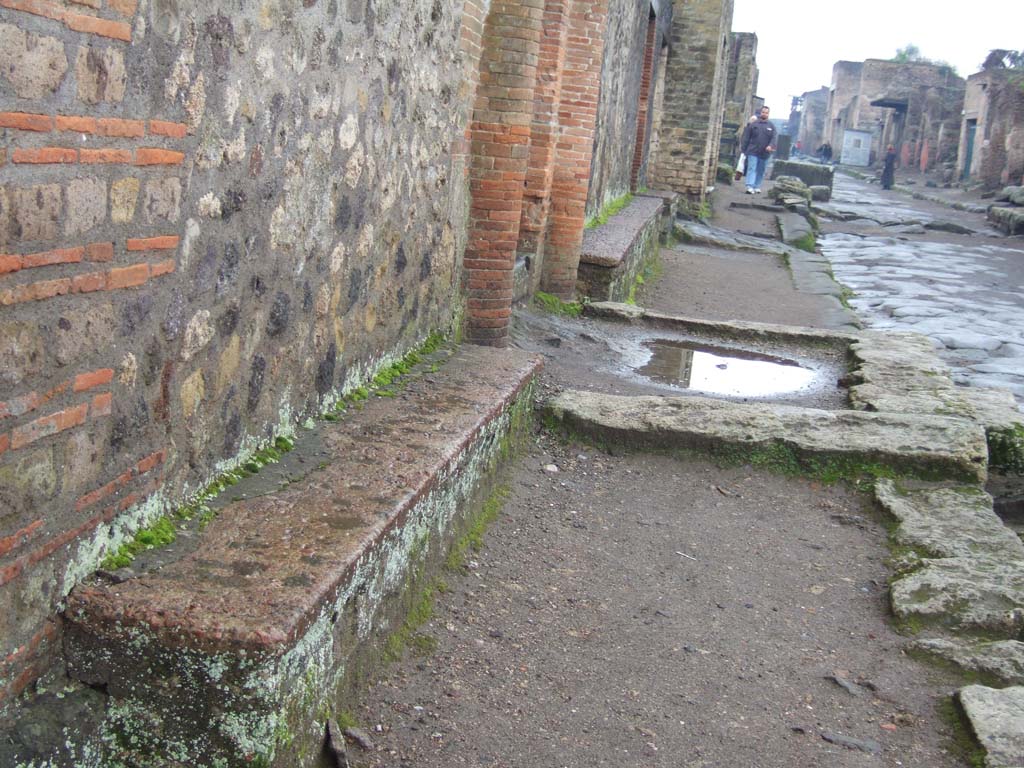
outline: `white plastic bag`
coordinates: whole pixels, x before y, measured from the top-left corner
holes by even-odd
[[[747,159],[745,154],[741,153],[737,162],[735,172],[738,178],[742,176],[746,173],[746,165]]]

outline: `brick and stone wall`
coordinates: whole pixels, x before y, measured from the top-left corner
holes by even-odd
[[[586,217],[591,218],[597,215],[605,204],[629,192],[635,151],[640,103],[638,97],[643,77],[651,6],[650,0],[609,0],[608,23],[604,38],[607,55],[603,56],[600,85],[600,93],[595,130],[596,136],[590,174],[589,190],[586,207]]]
[[[326,0],[267,4],[117,0],[0,0],[0,687],[5,702],[28,683],[57,635],[53,611],[77,579],[94,568],[111,539],[188,497],[222,466],[317,410],[385,356],[405,351],[432,329],[449,327],[457,307],[466,190],[458,158],[473,81],[467,77],[462,0],[412,0],[403,3]]]
[[[652,187],[680,192],[701,201],[708,187],[713,183],[721,129],[727,71],[723,66],[728,52],[728,37],[732,19],[733,0],[676,0],[674,4],[670,47],[666,70],[658,133],[657,153],[652,159],[649,177]]]
[[[755,33],[733,32],[730,36],[727,77],[725,88],[725,104],[723,122],[723,145],[730,151],[735,150],[736,138],[753,112],[753,99],[757,89],[758,69],[756,63],[757,37]]]

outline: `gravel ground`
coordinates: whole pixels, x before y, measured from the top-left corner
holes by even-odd
[[[554,768],[573,766],[764,768],[887,766],[942,768],[965,764],[951,750],[951,728],[939,711],[958,682],[949,673],[920,664],[901,652],[906,639],[894,631],[888,607],[885,531],[867,497],[854,491],[737,467],[721,468],[698,458],[612,453],[570,443],[540,431],[507,476],[505,506],[462,572],[449,573],[414,651],[381,672],[354,713],[374,741],[372,749],[349,748],[355,766]],[[652,306],[685,315],[813,325],[824,316],[813,297],[798,295],[779,261],[757,254],[713,253],[683,249],[664,253],[662,276],[643,299]],[[585,355],[551,348],[541,387],[543,397],[567,386],[586,387],[593,367]],[[543,324],[527,322],[519,342],[542,344]]]

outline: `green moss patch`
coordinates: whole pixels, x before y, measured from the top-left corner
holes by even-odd
[[[1005,474],[1024,475],[1024,425],[1016,423],[1013,427],[998,429],[989,429],[986,434],[989,457],[989,467]]]
[[[583,304],[579,302],[566,302],[551,294],[541,291],[537,291],[534,295],[534,305],[549,313],[563,316],[574,317],[579,317],[583,310]]]
[[[586,221],[585,228],[592,229],[605,224],[613,216],[618,213],[627,206],[633,199],[633,193],[628,193],[607,203],[596,216]]]

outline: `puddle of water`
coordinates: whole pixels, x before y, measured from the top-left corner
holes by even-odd
[[[639,369],[639,373],[657,382],[711,394],[736,397],[764,397],[806,390],[816,383],[819,373],[789,359],[736,349],[693,344],[671,340],[654,340],[643,343],[652,352],[649,361]]]

